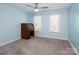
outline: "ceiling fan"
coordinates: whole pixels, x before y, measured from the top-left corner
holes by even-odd
[[[38,3],[34,3],[34,6],[33,6],[26,4],[26,6],[33,8],[34,8],[35,12],[38,12],[40,8],[41,9],[47,9],[48,7],[47,6],[41,7],[38,6]]]

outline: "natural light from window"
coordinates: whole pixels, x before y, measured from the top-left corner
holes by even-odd
[[[34,16],[34,27],[35,31],[40,31],[41,29],[41,16]]]
[[[56,15],[50,15],[49,26],[50,28],[50,32],[59,32],[60,28],[60,23],[59,25],[60,21],[60,15],[58,14],[54,14]]]

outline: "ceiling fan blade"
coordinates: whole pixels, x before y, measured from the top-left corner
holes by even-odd
[[[26,4],[26,6],[33,8],[36,8],[30,5]]]
[[[49,7],[38,7],[41,9],[47,9]]]

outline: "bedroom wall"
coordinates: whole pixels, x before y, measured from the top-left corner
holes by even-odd
[[[69,39],[74,46],[78,51],[79,54],[79,4],[75,3],[77,4],[72,4],[70,8],[69,9]]]
[[[35,32],[35,35],[39,37],[42,37],[55,38],[67,40],[68,38],[68,9],[61,9],[59,10],[55,10],[47,12],[41,12],[35,13],[33,17],[36,15],[41,15],[42,17],[42,30],[38,32]],[[61,15],[60,18],[60,32],[50,32],[49,29],[49,16],[53,14],[60,14]],[[32,17],[32,21],[33,23],[33,19]]]
[[[20,30],[21,32],[20,27],[20,23],[24,23],[28,22],[28,14],[16,8],[14,8],[6,4],[0,4],[0,45],[8,42],[9,41],[14,41],[16,39],[20,39]]]

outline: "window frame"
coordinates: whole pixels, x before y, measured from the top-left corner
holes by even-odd
[[[34,29],[36,32],[41,31],[42,27],[42,16],[40,15],[35,15],[33,21],[34,25]],[[40,27],[39,25],[40,29],[36,30],[38,29],[35,29],[35,17],[40,17]]]
[[[50,16],[49,14],[49,32],[60,32],[60,14],[51,14]],[[58,29],[53,31],[51,29],[51,18],[53,15],[57,16],[56,15],[59,17],[58,21],[58,25],[56,24],[58,27]],[[52,20],[53,20],[53,19],[52,18]]]

